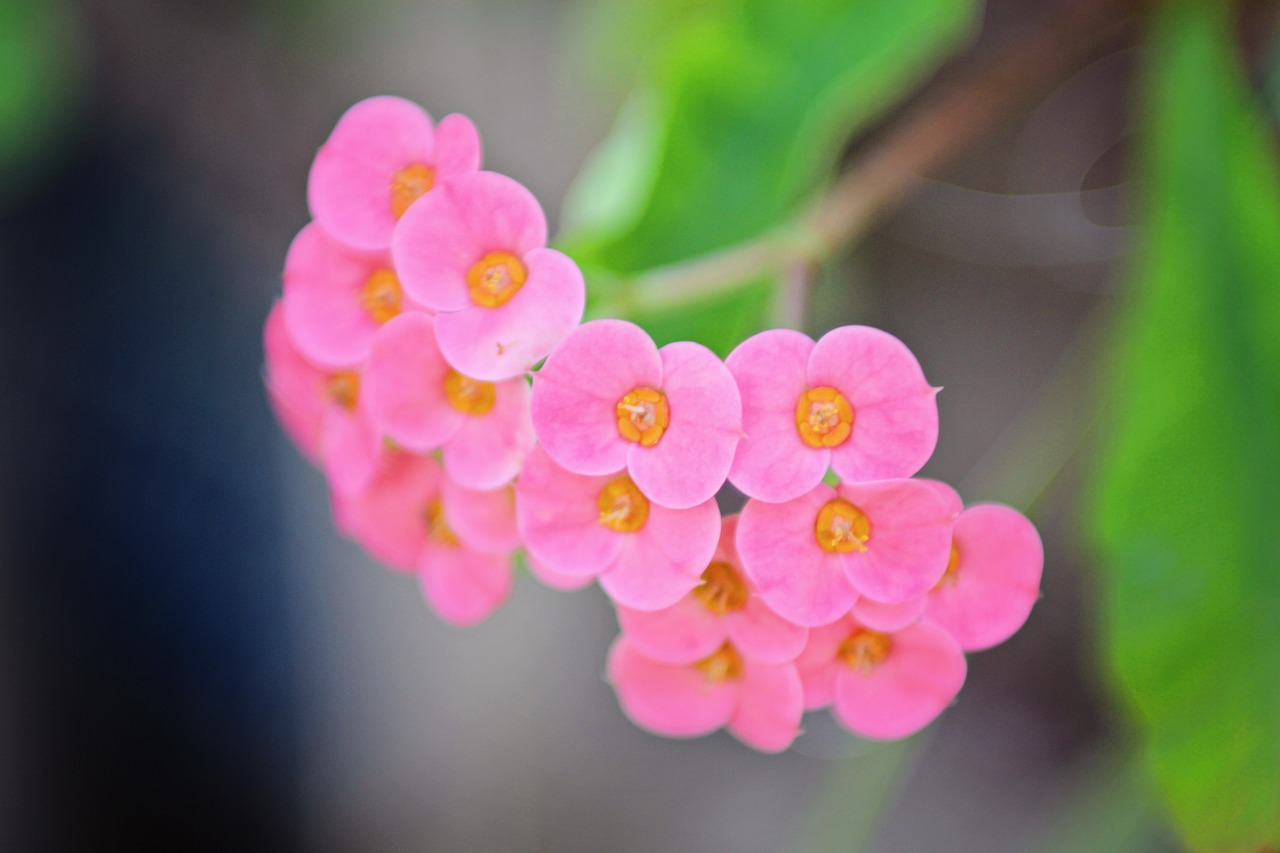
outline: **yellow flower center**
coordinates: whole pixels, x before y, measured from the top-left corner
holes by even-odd
[[[471,267],[466,276],[471,299],[474,304],[491,308],[505,305],[521,288],[527,279],[527,269],[522,261],[510,252],[496,251],[487,254]]]
[[[495,406],[496,392],[494,383],[470,378],[450,369],[446,375],[444,382],[444,389],[448,401],[454,409],[468,415],[482,415],[487,413]]]
[[[634,389],[622,397],[615,406],[619,434],[625,439],[649,447],[657,444],[662,437],[669,423],[669,407],[667,399],[663,393],[654,389],[641,386]]]
[[[397,277],[391,269],[379,269],[372,274],[361,288],[358,297],[361,304],[373,320],[379,324],[384,323],[400,313],[402,302],[402,291]]]
[[[740,610],[746,606],[749,592],[744,581],[731,564],[723,561],[714,561],[703,571],[701,584],[694,588],[693,594],[707,610],[722,615],[728,612]]]
[[[943,575],[933,589],[937,589],[946,586],[954,584],[958,581],[958,575],[961,556],[957,545],[953,539],[951,546],[949,560]]]
[[[868,676],[875,667],[882,663],[892,651],[893,641],[890,635],[860,627],[847,637],[839,646],[836,653],[837,657],[851,668]]]
[[[849,437],[854,420],[854,411],[846,398],[832,387],[820,387],[804,391],[797,400],[795,412],[795,421],[799,435],[806,444],[816,448],[838,446]]]
[[[649,501],[634,483],[629,476],[623,474],[606,485],[599,494],[597,502],[600,524],[619,532],[634,532],[643,528],[649,513]]]
[[[841,498],[836,498],[827,502],[820,510],[816,519],[814,528],[816,540],[824,551],[835,553],[861,552],[867,550],[866,545],[871,536],[871,524],[869,518],[860,508]]]
[[[711,655],[693,664],[695,668],[702,672],[708,681],[714,683],[741,679],[743,675],[743,664],[741,656],[727,640],[718,650]]]
[[[423,512],[423,516],[428,536],[432,540],[443,545],[452,547],[460,544],[457,537],[448,525],[445,518],[441,498],[435,498],[428,503]]]
[[[399,219],[414,201],[432,189],[435,181],[435,170],[421,163],[415,163],[395,172],[392,177],[390,206],[394,217]]]
[[[354,411],[358,396],[360,380],[358,374],[350,371],[346,371],[331,374],[326,381],[325,391],[330,401],[349,411]]]

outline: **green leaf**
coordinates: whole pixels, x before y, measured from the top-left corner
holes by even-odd
[[[665,0],[639,26],[653,49],[634,99],[570,193],[563,218],[568,227],[559,244],[585,266],[605,269],[620,280],[708,253],[774,230],[796,211],[797,206],[833,175],[846,141],[910,90],[974,26],[978,0],[726,0],[678,4]],[[699,312],[699,322],[682,317],[682,327],[694,326],[694,339],[713,344],[720,311],[749,334],[765,325],[770,298],[740,299],[730,296]],[[665,318],[644,317],[656,336],[670,337]],[[742,283],[748,291],[776,271],[765,270]]]
[[[1146,71],[1140,242],[1131,301],[1119,329],[1110,439],[1099,465],[1090,523],[1102,557],[1105,651],[1119,689],[1135,716],[1148,764],[1178,827],[1192,846],[1205,851],[1255,851],[1280,847],[1280,540],[1275,525],[1280,513],[1280,192],[1272,141],[1238,64],[1228,4],[1173,0],[1156,13]]]

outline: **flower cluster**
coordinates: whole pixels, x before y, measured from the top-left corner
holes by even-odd
[[[284,295],[266,323],[267,388],[286,431],[328,475],[337,526],[382,562],[419,575],[426,600],[456,625],[481,621],[508,597],[518,548],[533,575],[554,588],[574,589],[595,580],[616,604],[621,631],[608,656],[608,674],[626,714],[640,726],[670,736],[699,736],[723,727],[757,750],[781,751],[799,734],[803,711],[827,707],[854,734],[881,739],[904,737],[927,725],[954,699],[966,675],[965,653],[999,644],[1021,626],[1037,597],[1043,556],[1036,529],[1017,511],[993,504],[966,507],[945,484],[913,477],[933,453],[939,431],[935,393],[908,347],[886,332],[862,326],[841,326],[816,341],[796,331],[770,330],[744,341],[724,360],[691,341],[658,346],[640,326],[611,318],[582,323],[585,285],[575,262],[546,246],[546,221],[536,200],[512,178],[480,170],[480,141],[469,120],[454,114],[435,124],[419,107],[384,96],[352,106],[315,158],[307,191],[314,220],[295,239],[285,263]],[[715,499],[727,482],[749,498],[739,515],[722,516]]]

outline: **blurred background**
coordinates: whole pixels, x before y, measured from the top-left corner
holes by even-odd
[[[426,610],[414,580],[382,569],[333,530],[325,484],[274,423],[261,385],[261,331],[291,238],[308,221],[304,185],[312,156],[346,107],[371,93],[402,94],[438,116],[465,111],[482,131],[487,166],[523,181],[545,205],[554,230],[568,194],[566,247],[586,264],[626,272],[680,259],[645,252],[574,207],[569,187],[633,93],[659,91],[660,51],[672,29],[726,3],[518,0],[205,0],[0,0],[0,798],[0,847],[7,850],[101,850],[161,841],[173,847],[329,851],[1183,850],[1165,807],[1130,759],[1139,743],[1112,694],[1100,642],[1101,590],[1082,521],[1109,362],[1102,360],[1133,267],[1135,87],[1141,37],[1134,26],[1107,28],[970,147],[947,154],[922,184],[815,272],[809,309],[793,315],[813,336],[843,322],[871,323],[904,339],[942,392],[940,447],[923,473],[955,484],[967,501],[1003,500],[1029,513],[1047,545],[1042,598],[1021,634],[997,649],[973,656],[961,698],[931,729],[901,745],[861,743],[819,713],[788,754],[760,756],[723,734],[685,743],[650,736],[626,721],[602,672],[616,621],[600,590],[556,594],[521,576],[511,602],[478,628],[453,630]],[[931,3],[885,42],[908,57],[899,68],[881,57],[861,72],[889,82],[810,135],[816,164],[769,202],[788,211],[921,103],[1055,22],[1074,5],[1066,0]],[[1273,7],[1260,3],[1235,30],[1240,57],[1259,88],[1266,88]],[[707,250],[751,236],[761,223],[709,222]],[[722,326],[738,339],[759,319],[734,314]],[[887,28],[885,3],[854,3]],[[797,35],[800,56],[823,53]]]

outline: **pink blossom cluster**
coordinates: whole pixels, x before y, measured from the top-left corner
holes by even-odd
[[[782,751],[798,736],[804,711],[828,708],[853,733],[872,739],[904,738],[925,726],[953,701],[966,676],[965,654],[1001,643],[1022,625],[1037,597],[1044,554],[1035,527],[1014,509],[989,503],[964,508],[957,493],[942,483],[914,477],[934,451],[938,433],[936,394],[908,347],[886,332],[863,326],[838,327],[816,341],[794,330],[768,330],[741,343],[724,361],[696,342],[657,345],[642,328],[619,319],[582,321],[585,286],[574,261],[546,246],[546,221],[535,199],[511,178],[480,170],[479,139],[469,120],[455,114],[436,123],[410,102],[382,96],[352,106],[318,154],[307,187],[313,221],[296,237],[285,264],[284,294],[266,324],[267,387],[280,419],[293,439],[327,473],[337,526],[385,564],[418,574],[427,601],[456,625],[481,621],[507,599],[512,583],[512,557],[521,549],[531,574],[554,588],[573,589],[596,581],[616,605],[621,632],[608,654],[608,675],[625,713],[642,728],[671,737],[697,736],[723,728],[760,751]],[[748,498],[740,514],[723,516],[715,499],[728,482]]]

